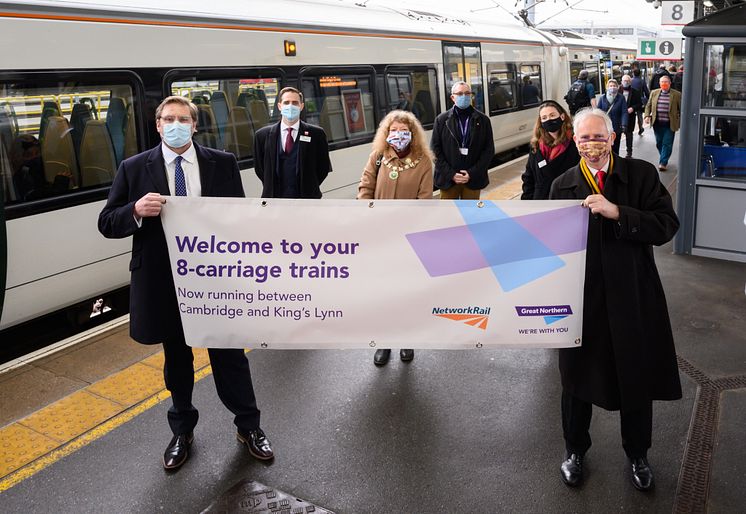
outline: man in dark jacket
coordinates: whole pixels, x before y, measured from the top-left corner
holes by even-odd
[[[479,199],[481,190],[489,184],[488,169],[495,152],[492,127],[489,118],[471,105],[472,95],[470,86],[465,82],[456,82],[452,87],[451,97],[455,107],[437,116],[434,124],[431,141],[431,146],[435,156],[434,185],[441,190],[441,199]]]
[[[642,105],[644,106],[647,102],[649,95],[649,90],[645,80],[641,76],[641,71],[637,68],[633,70],[633,77],[631,83],[631,87],[639,92],[641,96]],[[637,112],[638,135],[642,135],[644,131],[642,109]]]
[[[626,101],[627,107],[627,120],[625,133],[626,145],[626,157],[631,158],[632,156],[634,131],[637,118],[642,115],[643,107],[642,99],[639,91],[632,87],[632,78],[628,75],[624,75],[622,78],[620,91]],[[642,129],[642,124],[640,123],[640,129]]]
[[[649,87],[649,92],[660,88],[659,82],[661,77],[664,76],[671,78],[671,74],[669,72],[666,68],[662,63],[659,68],[653,73]]]
[[[144,344],[162,343],[164,354],[164,380],[172,398],[172,405],[168,412],[168,420],[173,436],[163,456],[163,466],[169,470],[178,469],[187,459],[199,413],[192,403],[194,374],[192,349],[186,344],[178,306],[166,241],[160,218],[161,207],[169,195],[190,196],[244,197],[237,159],[231,154],[198,146],[191,141],[196,129],[198,111],[196,106],[182,96],[172,96],[165,99],[156,110],[157,129],[163,142],[154,148],[124,160],[117,171],[107,202],[99,216],[98,229],[106,238],[122,238],[132,236],[130,300],[130,333],[133,339]],[[218,396],[235,417],[238,440],[247,445],[251,455],[261,460],[273,459],[271,444],[260,427],[260,412],[257,407],[247,358],[241,349],[212,349],[208,350]]]
[[[583,199],[583,205],[592,210],[589,219],[584,294],[582,347],[560,350],[559,363],[562,385],[562,420],[567,454],[561,466],[561,479],[569,486],[579,486],[583,477],[583,457],[592,444],[589,432],[593,404],[608,410],[620,410],[622,445],[630,461],[632,482],[637,489],[645,491],[653,488],[653,474],[647,459],[647,451],[652,443],[652,400],[673,400],[681,398],[681,388],[671,327],[663,289],[654,260],[652,245],[663,245],[675,235],[679,225],[670,196],[659,180],[657,171],[650,163],[635,159],[615,159],[610,149],[614,135],[610,121],[603,111],[592,109],[578,114],[574,121],[575,139],[581,158],[580,164],[564,173],[553,182],[550,199]]]
[[[304,107],[303,94],[295,88],[287,87],[282,89],[278,95],[277,107],[282,114],[281,122],[263,127],[255,133],[254,142],[255,173],[263,184],[262,198],[306,198],[317,199],[322,197],[320,186],[332,169],[329,154],[327,138],[323,128],[300,121],[300,115]]]

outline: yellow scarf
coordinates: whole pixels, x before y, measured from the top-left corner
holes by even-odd
[[[590,170],[584,159],[580,159],[580,168],[584,178],[592,190],[593,194],[603,194],[600,190],[592,172]],[[610,158],[607,176],[611,176],[614,162],[613,159],[613,153],[610,153]]]

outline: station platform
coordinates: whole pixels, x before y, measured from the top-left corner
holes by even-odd
[[[160,458],[171,436],[165,417],[170,401],[163,385],[160,346],[142,346],[129,339],[126,320],[60,352],[18,365],[0,377],[0,512],[201,512],[238,482],[247,478],[287,492],[336,513],[585,512],[742,512],[746,501],[746,445],[742,444],[746,427],[746,264],[673,254],[670,243],[654,250],[668,301],[684,393],[682,401],[655,403],[653,445],[648,455],[656,476],[656,489],[644,494],[633,488],[621,444],[618,413],[595,409],[591,431],[593,446],[586,457],[586,478],[581,488],[569,489],[561,482],[558,469],[564,453],[560,417],[560,386],[556,350],[519,350],[417,351],[413,361],[405,364],[394,357],[384,368],[373,366],[373,350],[282,351],[252,350],[248,354],[264,429],[274,445],[276,459],[268,464],[254,460],[236,440],[232,417],[217,398],[205,350],[195,350],[197,377],[193,401],[201,413],[188,463],[175,473],[164,472]],[[518,198],[525,157],[496,168],[483,199]],[[658,163],[652,129],[635,139],[635,156]],[[677,147],[670,165],[660,176],[675,199]]]

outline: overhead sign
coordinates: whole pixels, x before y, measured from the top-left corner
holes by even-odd
[[[685,25],[694,20],[695,1],[664,1],[661,6],[662,15],[661,24],[664,25]]]
[[[673,38],[641,38],[638,43],[638,59],[643,60],[670,60],[672,61],[681,60],[682,56],[682,42],[681,38],[675,37]]]

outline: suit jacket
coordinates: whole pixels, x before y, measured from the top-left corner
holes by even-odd
[[[672,332],[664,292],[655,263],[652,245],[662,245],[673,237],[679,226],[669,193],[660,182],[657,171],[652,164],[638,159],[622,159],[615,155],[613,171],[606,179],[604,195],[619,207],[620,219],[616,221],[598,216],[589,216],[583,310],[583,336],[581,348],[560,349],[559,362],[563,388],[568,392],[586,401],[610,410],[642,408],[648,400],[671,400],[681,398],[681,388]],[[554,181],[551,188],[550,199],[585,199],[592,191],[576,165]]]
[[[301,121],[295,144],[300,144],[299,166],[298,170],[300,197],[305,198],[318,199],[322,197],[320,186],[330,172],[332,171],[326,134],[322,128]],[[254,152],[255,172],[257,176],[263,183],[262,197],[267,199],[281,196],[278,168],[278,159],[280,130],[281,122],[263,127],[257,131],[254,138]],[[302,141],[300,137],[310,137],[310,141]]]
[[[99,216],[98,229],[106,238],[122,238],[132,235],[132,255],[130,263],[131,278],[130,291],[130,333],[132,338],[141,343],[148,344],[159,343],[181,330],[181,323],[166,242],[160,217],[144,217],[140,228],[134,218],[134,204],[148,192],[156,192],[162,195],[170,195],[161,144],[154,148],[124,160],[120,165],[112,185],[107,202]],[[243,197],[244,194],[236,158],[231,154],[195,145],[203,196],[228,197]]]
[[[680,125],[681,99],[681,93],[673,89],[669,89],[670,98],[669,107],[669,117],[670,127],[673,132],[679,131]],[[646,117],[651,116],[651,125],[655,123],[657,115],[657,103],[662,91],[661,89],[656,89],[651,92],[650,97],[646,105],[644,115]]]
[[[636,117],[637,113],[643,110],[642,96],[640,92],[631,86],[628,91],[629,95],[627,99],[627,108],[632,107],[635,111],[632,113],[628,113],[628,116],[632,117]],[[619,94],[623,96],[623,91],[620,87]]]

